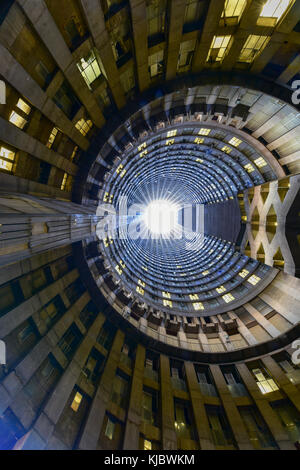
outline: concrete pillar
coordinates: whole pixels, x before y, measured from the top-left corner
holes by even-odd
[[[220,367],[216,365],[211,365],[210,368],[212,374],[222,402],[224,408],[233,433],[236,441],[240,450],[253,450],[253,446],[249,438],[248,432],[240,415],[234,400],[228,388]]]
[[[96,450],[99,438],[107,405],[110,399],[114,379],[117,367],[119,363],[121,351],[124,341],[124,333],[118,330],[114,339],[98,388],[93,400],[89,413],[78,448],[82,450]]]
[[[162,448],[165,450],[177,450],[177,437],[175,431],[175,419],[174,402],[173,395],[170,372],[169,357],[160,354],[160,372],[161,394],[161,399],[162,437]]]
[[[126,450],[137,450],[139,447],[139,429],[141,421],[142,404],[143,394],[143,381],[145,358],[146,351],[144,347],[138,344],[137,348],[134,369],[133,373],[129,405],[124,438],[123,449]]]
[[[208,420],[205,409],[203,398],[201,393],[199,387],[193,363],[191,362],[185,362],[184,364],[185,368],[187,383],[193,411],[194,419],[196,427],[199,440],[200,448],[203,450],[211,450],[215,448],[211,434]]]

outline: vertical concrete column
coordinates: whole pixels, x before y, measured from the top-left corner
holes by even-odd
[[[269,322],[257,309],[247,302],[244,306],[244,307],[255,319],[262,328],[270,334],[272,338],[279,336],[281,333],[278,329]]]
[[[238,326],[238,330],[241,335],[244,339],[249,345],[253,345],[257,344],[257,340],[256,339],[249,330],[234,312],[228,312],[229,317],[236,320]]]
[[[204,403],[197,379],[193,363],[191,362],[185,362],[184,364],[185,368],[187,383],[193,410],[194,419],[198,435],[200,447],[203,450],[211,450],[215,448],[211,434],[208,420],[205,409]]]
[[[258,388],[255,380],[251,374],[246,364],[237,364],[237,368],[243,381],[246,386],[256,405],[264,419],[280,449],[287,450],[295,450],[294,445],[290,442],[289,438],[278,417],[270,405],[267,396],[261,394]]]
[[[300,395],[297,386],[292,383],[280,367],[270,355],[266,357],[262,358],[262,361],[275,379],[278,383],[281,389],[285,392],[288,397],[300,412]]]
[[[24,450],[45,449],[55,429],[55,427],[60,418],[65,406],[83,367],[100,331],[105,319],[100,313],[87,333],[81,344],[76,352],[74,357],[59,381],[46,405],[32,428],[27,435],[22,447]]]
[[[137,450],[139,447],[139,430],[141,419],[143,392],[143,380],[145,357],[146,352],[144,347],[138,344],[136,355],[134,368],[131,389],[129,406],[124,439],[123,449],[130,450]]]
[[[96,449],[100,434],[105,413],[111,394],[113,382],[118,364],[120,359],[121,350],[124,342],[124,333],[118,330],[114,339],[101,379],[100,383],[95,396],[93,400],[86,424],[81,438],[79,444],[79,449],[91,450]]]
[[[220,367],[217,365],[211,365],[210,368],[212,374],[220,396],[223,405],[229,422],[231,426],[234,436],[240,450],[253,450],[253,446],[250,440],[245,426],[232,396],[228,388]]]
[[[174,402],[173,395],[170,372],[169,357],[160,354],[160,373],[161,395],[161,407],[162,429],[162,448],[165,450],[177,450],[177,436],[176,436],[174,423],[175,421]]]

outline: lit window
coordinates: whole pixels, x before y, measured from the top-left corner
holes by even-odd
[[[125,168],[120,174],[120,177],[123,178],[126,173],[126,172]]]
[[[146,145],[147,145],[145,141],[143,144],[142,144],[138,147],[138,151],[140,151],[144,149],[145,147],[146,149]]]
[[[172,137],[177,135],[177,129],[173,130],[172,130],[167,133],[167,137]]]
[[[9,122],[10,122],[16,126],[22,130],[27,122],[27,120],[14,111],[12,111],[9,118]]]
[[[142,289],[142,288],[138,286],[137,285],[136,290],[139,294],[143,296],[144,294],[144,289]]]
[[[138,283],[141,287],[145,287],[146,285],[145,281],[144,283],[140,278],[138,281]]]
[[[216,62],[221,62],[224,58],[229,49],[231,41],[232,36],[228,35],[224,36],[214,36],[213,40],[212,41],[210,49],[208,54],[207,61]]]
[[[201,163],[203,163],[203,160],[199,158],[198,159],[197,157],[196,162]]]
[[[119,265],[116,265],[115,268],[119,275],[122,275],[122,271],[123,272]]]
[[[47,143],[46,145],[50,150],[52,146],[57,135],[58,131],[58,130],[55,126],[52,130]]]
[[[121,174],[120,173],[123,168],[123,165],[121,164],[117,167],[116,172],[117,174]]]
[[[226,289],[223,285],[217,288],[216,289],[217,292],[220,293],[227,291],[226,290]]]
[[[108,417],[105,431],[105,435],[108,439],[112,440],[113,438],[114,433],[115,429],[115,423],[111,420]]]
[[[3,170],[12,172],[13,165],[15,158],[15,152],[12,151],[2,146],[0,148],[0,169]]]
[[[193,306],[194,310],[204,310],[204,307],[202,303],[200,302],[197,302],[193,303]]]
[[[31,108],[25,101],[20,98],[18,101],[17,106],[20,109],[26,114],[29,114],[31,110]]]
[[[144,156],[149,152],[146,150],[145,150],[141,152],[139,156],[142,158]]]
[[[244,45],[241,51],[238,61],[240,62],[244,62],[249,63],[253,62],[256,57],[260,54],[270,40],[270,37],[268,36],[249,35],[249,36]]]
[[[263,167],[267,165],[267,162],[261,157],[257,158],[259,159],[254,160],[255,165],[259,168]]]
[[[81,73],[81,74],[89,88],[91,89],[91,85],[95,80],[97,78],[101,75],[101,70],[98,62],[95,55],[94,51],[92,50],[89,55],[89,56],[85,58],[81,58],[80,62],[77,63],[77,66]]]
[[[196,137],[194,141],[194,143],[199,144],[203,143],[204,142],[204,138],[202,138]]]
[[[222,13],[222,18],[236,18],[238,22],[243,12],[246,5],[246,0],[226,0],[225,3],[224,9]]]
[[[255,285],[262,279],[256,275],[253,274],[253,275],[249,277],[250,278],[246,280],[250,283],[250,284]]]
[[[172,308],[172,301],[170,300],[165,300],[164,298],[163,303],[164,304],[162,305],[167,306]]]
[[[125,263],[121,260],[119,261],[121,262],[119,262],[123,269],[127,268],[126,267]]]
[[[201,273],[203,274],[201,275],[206,276],[208,273],[209,275],[209,270],[207,270]]]
[[[221,150],[226,153],[228,154],[233,150],[231,148],[227,146],[223,146],[223,148]]]
[[[90,130],[92,128],[93,124],[91,120],[86,120],[82,118],[77,122],[75,126],[83,136],[86,136]]]
[[[250,272],[246,269],[243,269],[240,273],[239,271],[239,275],[243,278],[245,278],[249,273]]]
[[[73,150],[72,154],[70,158],[71,161],[73,161],[76,155],[78,150],[78,146],[75,146]]]
[[[289,6],[292,2],[294,0],[267,0],[262,8],[260,15],[260,18],[274,18],[275,20],[274,26],[276,24],[287,10]],[[258,24],[260,24],[260,22],[258,19]]]
[[[236,147],[238,147],[242,142],[243,141],[235,137],[233,137],[228,143],[233,146]]]
[[[175,140],[173,139],[169,139],[167,140],[166,141],[166,145],[170,145],[174,144]]]
[[[75,395],[75,396],[71,405],[72,410],[76,412],[77,412],[81,403],[83,396],[78,391]]]
[[[198,300],[199,299],[198,294],[190,294],[189,296],[191,300]]]
[[[268,377],[269,376],[265,376],[261,369],[253,369],[252,371],[255,377],[258,387],[263,395],[280,389],[278,387],[276,384],[273,379]]]
[[[152,445],[151,441],[145,439],[144,442],[144,450],[152,450]]]
[[[68,175],[67,173],[64,173],[63,179],[61,184],[61,188],[60,188],[62,191],[65,190],[66,185],[67,181]]]
[[[249,163],[245,165],[244,166],[245,170],[246,169],[248,173],[250,173],[254,171],[254,167]]]
[[[222,296],[223,300],[227,303],[232,302],[230,301],[234,300],[234,296],[230,293],[226,294]]]
[[[201,128],[198,133],[200,135],[208,135],[210,133],[211,129],[207,128]]]
[[[108,202],[109,194],[108,192],[105,192],[103,199],[103,202]]]
[[[148,268],[144,266],[142,266],[142,268],[144,271],[148,271]]]
[[[166,298],[170,299],[171,298],[171,294],[168,292],[162,291],[162,295],[165,299]]]

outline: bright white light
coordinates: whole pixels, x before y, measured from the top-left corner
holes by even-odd
[[[174,230],[175,230],[178,224],[178,211],[179,209],[177,205],[167,200],[153,200],[146,208],[143,217],[143,219],[147,227],[153,234],[162,235],[166,235],[170,234]]]

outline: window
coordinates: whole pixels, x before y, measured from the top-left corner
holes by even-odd
[[[238,147],[242,142],[243,141],[235,137],[233,137],[228,143],[233,146],[236,147]]]
[[[223,300],[227,303],[232,302],[230,301],[234,300],[234,296],[230,293],[226,294],[222,296]]]
[[[256,285],[261,279],[261,278],[253,274],[253,275],[248,278],[247,281],[248,282],[252,284],[252,285]]]
[[[86,136],[90,130],[92,128],[93,124],[91,120],[86,120],[82,118],[77,122],[75,126],[83,136]]]
[[[3,170],[10,172],[12,171],[15,158],[15,152],[6,148],[7,147],[0,146],[0,169]]]
[[[77,66],[81,73],[86,83],[91,90],[91,84],[100,76],[102,72],[98,61],[95,55],[95,54],[94,50],[92,50],[89,55],[84,58],[81,58],[80,62],[77,63]]]
[[[222,62],[228,52],[231,45],[231,41],[232,37],[231,35],[226,35],[228,36],[214,36],[211,45],[207,58],[208,63],[209,62]]]
[[[113,438],[115,430],[115,422],[114,422],[109,418],[107,418],[107,422],[105,431],[105,435],[108,439],[113,440]]]
[[[254,169],[253,164],[252,166],[249,162],[248,164],[244,165],[244,167],[248,173],[250,173],[254,171]]]
[[[10,122],[16,126],[21,129],[23,129],[27,122],[27,120],[20,115],[14,111],[12,111],[9,118],[9,122]]]
[[[255,165],[259,168],[263,167],[267,165],[267,162],[261,157],[257,158],[259,159],[254,160]]]
[[[172,301],[168,300],[163,299],[165,300],[163,300],[163,305],[168,307],[172,308],[173,304],[172,305]]]
[[[47,143],[46,145],[50,150],[58,133],[58,130],[55,126],[52,130]]]
[[[164,69],[164,50],[161,50],[153,54],[148,57],[148,64],[151,78],[155,77],[162,74]]]
[[[211,129],[205,128],[201,128],[198,133],[200,135],[208,135],[210,133]]]
[[[180,44],[180,48],[178,62],[177,67],[179,71],[187,71],[190,67],[191,66],[195,48],[196,42],[196,40],[188,40],[190,41],[185,41]]]
[[[33,328],[31,324],[27,324],[18,334],[18,339],[20,343],[24,343],[34,332]]]
[[[222,13],[222,18],[225,19],[225,23],[228,24],[226,20],[227,19],[229,18],[234,20],[235,21],[230,21],[229,24],[237,24],[243,12],[246,5],[246,0],[226,0],[225,3],[224,9]]]
[[[293,0],[267,0],[262,8],[261,12],[259,16],[260,16],[257,22],[258,25],[266,25],[275,26],[277,22],[281,19],[284,14],[288,9],[288,8],[293,2]],[[267,23],[267,24],[260,20],[264,18],[272,19],[275,20],[271,23]]]
[[[75,396],[72,402],[71,407],[73,411],[77,412],[81,403],[83,397],[81,393],[77,392],[76,392]]]
[[[267,372],[259,368],[256,368],[252,370],[252,372],[255,377],[257,384],[257,385],[263,395],[274,391],[279,390],[279,389],[275,382],[267,373]]]
[[[165,299],[166,298],[170,299],[171,298],[171,294],[168,292],[162,291],[162,295]]]
[[[143,449],[146,450],[152,450],[152,445],[151,441],[145,439],[144,441],[144,445]]]
[[[193,306],[194,310],[204,310],[204,307],[202,303],[200,302],[197,302],[193,303]]]
[[[232,149],[229,147],[225,145],[221,150],[226,153],[228,154],[231,153]]]
[[[249,271],[247,269],[243,269],[240,273],[239,271],[239,277],[240,275],[243,279],[244,278],[249,274]]]
[[[31,110],[31,108],[25,101],[20,98],[18,101],[17,106],[20,109],[26,114],[29,114]]]
[[[194,143],[198,144],[202,144],[204,142],[204,138],[202,138],[196,137],[194,141]]]
[[[171,137],[176,136],[177,132],[177,129],[173,129],[175,130],[168,131],[167,136],[167,137]]]
[[[65,190],[67,182],[68,174],[66,173],[65,172],[63,178],[60,189],[63,191]]]
[[[225,292],[226,290],[226,289],[222,284],[220,287],[216,288],[216,291],[219,293]]]
[[[240,62],[244,62],[249,63],[253,62],[256,57],[260,54],[270,40],[270,37],[266,36],[250,35],[249,36],[244,45],[241,51],[238,61]]]
[[[144,289],[140,288],[142,287],[137,286],[136,288],[136,292],[137,292],[141,295],[143,296],[144,294]]]

